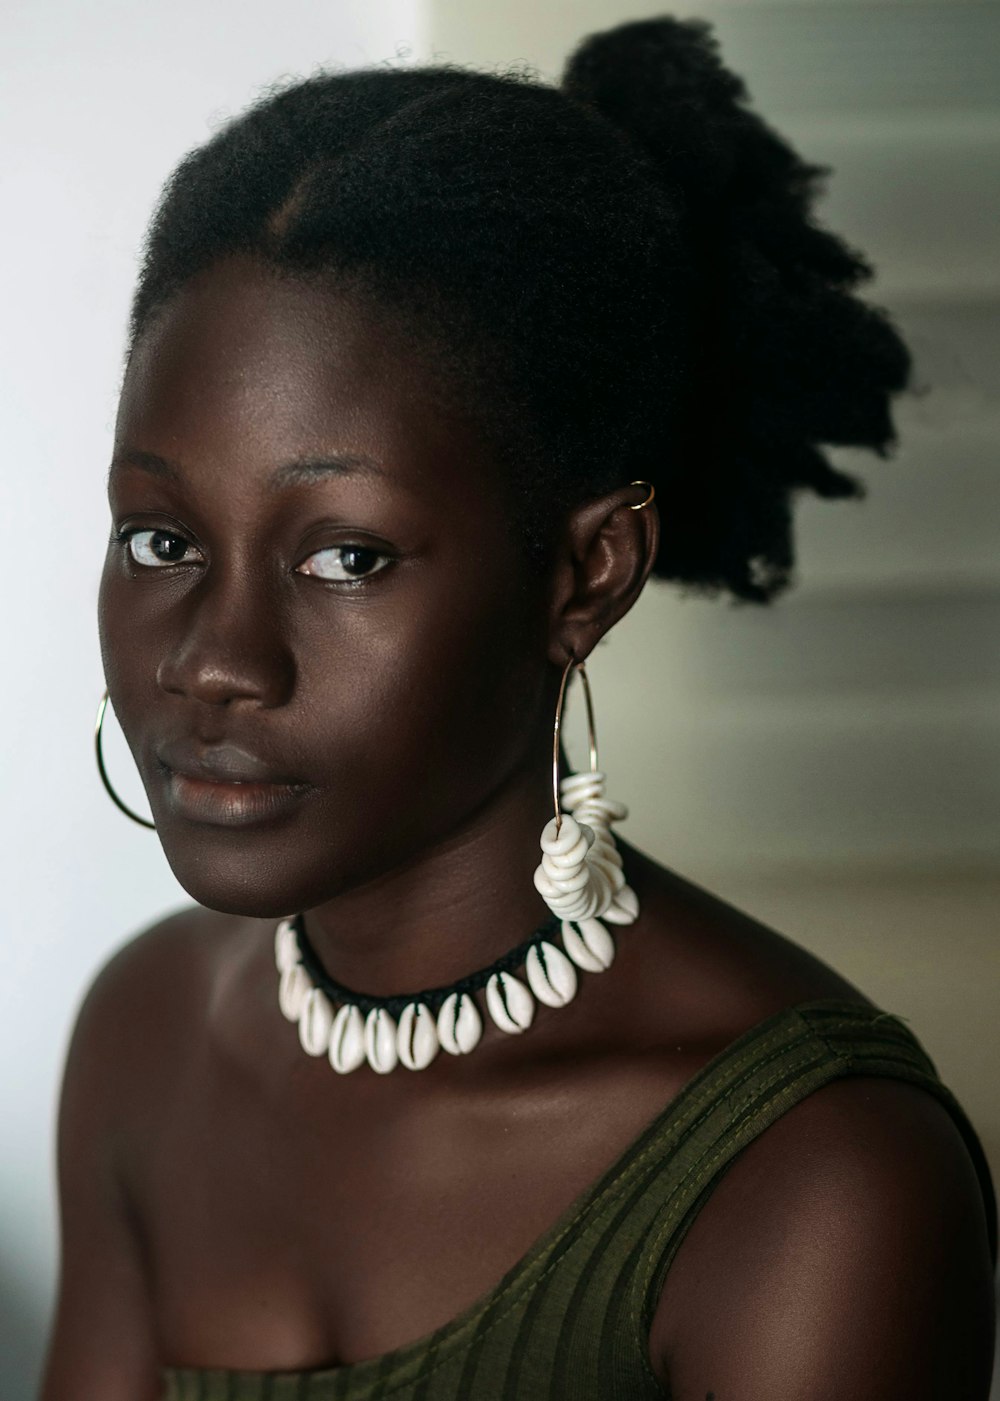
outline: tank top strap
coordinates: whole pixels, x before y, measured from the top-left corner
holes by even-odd
[[[822,999],[783,1010],[741,1036],[689,1083],[680,1105],[681,1114],[662,1125],[671,1138],[669,1157],[662,1165],[662,1198],[650,1230],[636,1246],[633,1258],[636,1312],[646,1336],[668,1269],[692,1223],[735,1157],[790,1108],[824,1085],[842,1077],[862,1075],[888,1077],[920,1086],[938,1099],[950,1113],[969,1151],[982,1189],[991,1254],[995,1268],[998,1253],[997,1204],[990,1169],[979,1138],[957,1098],[941,1080],[932,1059],[900,1017],[875,1007],[839,999]]]

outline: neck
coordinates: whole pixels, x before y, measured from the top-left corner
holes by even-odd
[[[552,813],[551,764],[536,761],[516,772],[465,822],[404,866],[339,895],[304,914],[308,936],[322,964],[333,978],[357,991],[382,997],[453,983],[494,962],[552,917],[531,879],[540,857],[539,835]]]

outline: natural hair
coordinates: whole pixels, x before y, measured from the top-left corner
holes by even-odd
[[[177,288],[222,257],[246,254],[282,275],[328,279],[361,289],[416,329],[454,378],[485,434],[508,463],[520,527],[532,558],[543,559],[551,523],[566,506],[638,477],[654,482],[664,525],[655,573],[695,589],[764,603],[789,584],[793,563],[791,493],[807,487],[823,497],[863,496],[862,483],[829,464],[821,445],[858,445],[885,456],[895,440],[889,398],[909,382],[908,352],[884,314],[852,293],[872,270],[859,254],[813,221],[812,205],[828,169],[806,163],[750,108],[744,83],[722,65],[709,24],[664,18],[621,26],[582,42],[556,89],[523,74],[495,75],[448,67],[329,72],[270,93],[184,160],[168,183],[151,227],[133,308],[131,345]]]

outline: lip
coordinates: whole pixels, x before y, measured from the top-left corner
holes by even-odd
[[[228,742],[205,744],[189,739],[179,739],[162,745],[157,752],[157,758],[166,775],[170,806],[176,815],[191,821],[220,826],[243,827],[278,817],[296,806],[311,788],[309,784],[276,770],[263,759],[237,745]]]

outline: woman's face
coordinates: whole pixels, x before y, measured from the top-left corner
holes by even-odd
[[[99,594],[101,643],[110,696],[142,775],[160,838],[176,876],[197,901],[218,909],[267,917],[309,907],[411,860],[469,818],[537,749],[551,722],[544,580],[532,578],[511,535],[500,475],[472,426],[452,409],[400,330],[358,297],[279,276],[233,259],[196,278],[176,295],[140,338],[125,376],[109,488],[113,530]]]

